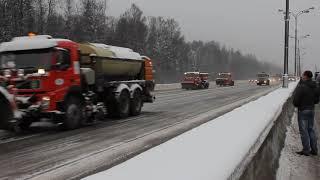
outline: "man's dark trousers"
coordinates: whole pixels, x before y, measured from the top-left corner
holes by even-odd
[[[314,120],[315,114],[314,109],[309,109],[311,110],[299,110],[298,113],[298,117],[299,131],[300,131],[303,148],[303,152],[308,153],[310,153],[310,150],[317,152],[317,138],[314,129]]]

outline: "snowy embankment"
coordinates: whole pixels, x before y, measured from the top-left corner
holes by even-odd
[[[94,179],[123,180],[129,179],[150,180],[162,180],[166,179],[171,180],[210,180],[214,179],[221,180],[230,178],[233,179],[232,175],[239,167],[247,157],[248,153],[257,143],[265,133],[266,129],[269,129],[279,114],[284,104],[291,95],[297,83],[291,83],[289,89],[278,89],[262,97],[198,127],[166,142],[139,155],[106,171],[87,177],[88,180]]]

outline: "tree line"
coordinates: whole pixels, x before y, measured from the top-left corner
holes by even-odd
[[[201,41],[188,42],[182,33],[178,22],[172,18],[156,17],[146,17],[138,6],[134,4],[121,15],[118,17],[108,16],[108,0],[13,0],[0,0],[0,42],[7,41],[13,37],[25,35],[29,32],[34,32],[38,34],[48,34],[60,38],[65,38],[80,42],[96,42],[131,48],[135,51],[152,58],[156,72],[155,74],[157,82],[161,83],[178,82],[182,77],[184,72],[198,70],[211,73],[213,79],[218,72],[232,72],[236,79],[246,79],[255,76],[255,74],[262,71],[280,73],[280,68],[271,64],[258,61],[254,55],[244,54],[237,50],[227,48],[214,41],[205,42]]]

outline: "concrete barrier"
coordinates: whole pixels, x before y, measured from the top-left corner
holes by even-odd
[[[291,96],[283,106],[281,111],[275,115],[275,121],[268,127],[265,130],[261,135],[255,146],[251,149],[247,156],[247,157],[239,167],[233,174],[229,179],[252,180],[267,180],[276,179],[276,175],[279,164],[279,160],[281,153],[281,151],[284,146],[287,128],[290,124],[290,122],[294,112],[294,108],[292,104],[292,99]]]

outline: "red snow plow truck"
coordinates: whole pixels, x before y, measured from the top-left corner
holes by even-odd
[[[184,78],[181,84],[182,89],[208,89],[209,87],[209,75],[208,73],[194,72],[187,72],[184,74]]]
[[[9,42],[1,43],[0,48],[0,82],[7,90],[10,96],[14,97],[16,106],[20,116],[13,116],[13,119],[4,119],[1,115],[0,124],[0,129],[12,130],[12,127],[18,127],[26,130],[33,122],[50,119],[52,122],[60,124],[66,129],[75,129],[81,126],[93,123],[94,121],[103,117],[107,114],[111,117],[122,118],[139,115],[142,107],[144,103],[152,103],[154,100],[153,90],[154,86],[152,63],[150,58],[143,56],[127,48],[118,47],[95,43],[77,43],[67,39],[55,39],[47,35],[18,37]]]
[[[231,73],[219,73],[218,76],[218,78],[216,78],[216,85],[221,86],[234,86],[235,84]]]

